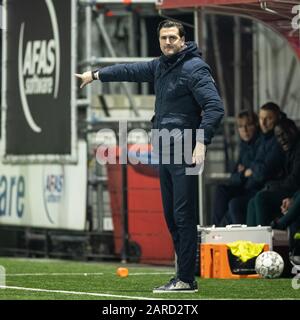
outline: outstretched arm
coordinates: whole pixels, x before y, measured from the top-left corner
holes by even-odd
[[[120,81],[133,82],[154,82],[154,76],[155,70],[159,59],[155,59],[148,62],[142,62],[127,64],[118,64],[102,68],[95,71],[88,71],[81,74],[76,74],[74,75],[82,80],[80,88],[82,88],[94,80],[100,80],[103,82],[116,82]]]

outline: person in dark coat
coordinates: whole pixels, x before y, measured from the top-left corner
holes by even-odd
[[[294,122],[290,119],[282,119],[275,128],[275,135],[280,145],[286,156],[284,171],[284,177],[280,179],[267,182],[265,188],[256,194],[256,196],[249,202],[247,216],[247,226],[265,225],[263,226],[270,225],[273,219],[277,218],[281,214],[280,210],[281,206],[285,207],[283,201],[287,198],[292,197],[300,188],[300,140],[299,131]],[[286,217],[282,217],[280,224],[286,227],[290,222],[289,218],[294,215],[290,215]]]
[[[259,127],[261,132],[259,138],[254,145],[250,146],[251,151],[247,155],[248,159],[246,165],[243,165],[241,172],[235,172],[230,182],[230,186],[225,187],[221,187],[217,190],[216,199],[214,210],[214,217],[213,224],[219,225],[225,222],[221,220],[226,213],[226,219],[228,224],[244,224],[247,220],[247,212],[248,204],[258,191],[262,189],[266,181],[276,177],[283,169],[284,155],[274,135],[274,128],[279,119],[285,116],[280,110],[279,106],[272,102],[268,102],[260,107],[259,114]],[[239,180],[239,184],[236,188],[235,185]],[[242,167],[237,164],[237,169]],[[240,176],[240,180],[236,179]]]
[[[277,179],[283,171],[285,155],[274,134],[274,128],[279,121],[286,118],[286,114],[281,111],[278,105],[272,102],[268,102],[260,107],[259,114],[259,122],[261,133],[262,133],[260,143],[255,160],[255,161],[249,169],[245,171],[245,176],[254,178],[250,183],[260,184],[260,188],[263,187],[268,180]]]
[[[191,142],[191,161],[164,163],[160,160],[159,169],[161,189],[165,218],[172,237],[177,257],[177,276],[162,286],[154,289],[153,292],[194,292],[198,291],[195,279],[195,271],[197,247],[197,226],[196,201],[197,175],[187,173],[187,169],[191,169],[195,165],[199,167],[204,161],[206,147],[210,142],[224,114],[224,109],[209,67],[202,59],[197,46],[195,42],[185,42],[185,31],[182,24],[168,20],[160,22],[158,29],[158,34],[160,46],[162,53],[161,57],[148,62],[115,65],[75,75],[82,80],[81,88],[94,80],[98,79],[104,82],[111,81],[153,82],[156,97],[155,108],[155,114],[152,120],[154,129],[159,130],[165,129],[169,132],[175,129],[179,130],[180,141],[183,141],[185,134],[184,130],[189,128],[193,132]],[[170,143],[170,154],[178,160],[175,147]],[[157,149],[161,156],[161,146]],[[183,154],[179,152],[179,158],[183,158]],[[204,131],[203,140],[200,134]]]
[[[218,185],[216,189],[215,196],[213,216],[213,224],[219,227],[227,223],[242,223],[244,219],[241,215],[246,211],[248,201],[252,198],[257,191],[254,182],[248,180],[254,180],[253,176],[249,177],[249,178],[244,175],[245,171],[252,166],[256,156],[260,142],[260,137],[257,114],[252,111],[244,110],[239,113],[236,120],[237,127],[240,139],[239,151],[239,155],[233,172],[231,173],[230,180],[225,184]],[[226,222],[223,220],[226,214]]]
[[[300,265],[300,245],[299,240],[296,239],[295,235],[300,232],[300,190],[296,191],[292,197],[283,198],[280,208],[276,208],[277,216],[270,224],[273,229],[284,230],[289,229],[289,240],[290,256],[290,260],[295,264]]]

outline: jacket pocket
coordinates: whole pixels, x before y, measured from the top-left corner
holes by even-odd
[[[178,79],[178,75],[174,75],[174,76],[169,82],[168,80],[167,88],[165,94],[174,98],[174,97],[179,98],[177,97],[183,96],[189,94],[189,91],[187,83],[187,79],[179,77]]]

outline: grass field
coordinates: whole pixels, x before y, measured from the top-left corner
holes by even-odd
[[[0,265],[6,269],[6,289],[0,289],[0,300],[14,300],[18,299],[25,300],[92,300],[155,299],[300,299],[300,291],[292,288],[292,279],[243,279],[237,280],[205,279],[197,278],[200,292],[191,294],[152,294],[153,287],[163,284],[170,279],[173,274],[174,269],[169,267],[160,267],[128,264],[129,274],[128,278],[121,278],[116,275],[116,270],[121,264],[101,262],[75,262],[59,260],[8,258],[0,258]]]

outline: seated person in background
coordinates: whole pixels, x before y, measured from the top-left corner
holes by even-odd
[[[299,241],[295,239],[295,235],[300,229],[300,189],[290,198],[283,198],[281,206],[279,211],[277,209],[278,215],[271,223],[271,227],[274,229],[284,230],[289,228],[289,243],[290,251],[292,254],[292,258],[295,264],[300,264],[300,250]],[[281,215],[280,213],[281,210]]]
[[[241,224],[246,223],[247,208],[249,200],[263,187],[266,181],[277,176],[278,172],[282,172],[284,161],[284,154],[279,145],[274,135],[274,128],[277,123],[284,115],[280,110],[279,106],[272,102],[269,102],[261,106],[259,113],[259,125],[261,132],[259,139],[255,140],[254,144],[249,140],[248,152],[249,159],[244,163],[237,163],[236,169],[228,185],[221,185],[217,187],[215,198],[215,205],[213,213],[213,223],[217,226],[221,226],[222,218],[226,215],[228,223]],[[249,151],[252,147],[253,151]],[[239,175],[240,179],[236,179]]]
[[[247,179],[244,175],[245,171],[251,166],[257,152],[259,141],[258,116],[252,111],[245,110],[240,112],[236,119],[237,127],[240,139],[239,152],[239,157],[234,170],[231,175],[230,180],[227,185],[219,185],[216,190],[214,203],[215,205],[213,215],[213,223],[217,226],[222,225],[222,221],[228,209],[233,211],[236,204],[234,200],[237,197],[245,197],[245,201],[247,201],[247,192],[245,187],[247,183]],[[253,196],[250,189],[249,197]],[[227,222],[231,223],[233,222],[229,221]]]
[[[257,193],[255,197],[251,199],[248,205],[247,216],[247,226],[270,225],[271,221],[279,215],[281,206],[286,207],[287,201],[286,199],[284,204],[282,201],[286,198],[291,198],[300,188],[300,137],[298,128],[292,120],[288,119],[283,119],[275,128],[275,135],[282,149],[286,154],[284,178],[277,180],[268,182],[263,190]],[[286,227],[289,217],[282,220]]]
[[[300,229],[298,229],[294,235],[293,240],[293,246],[295,247],[291,247],[290,256],[290,260],[293,265],[300,265]]]

